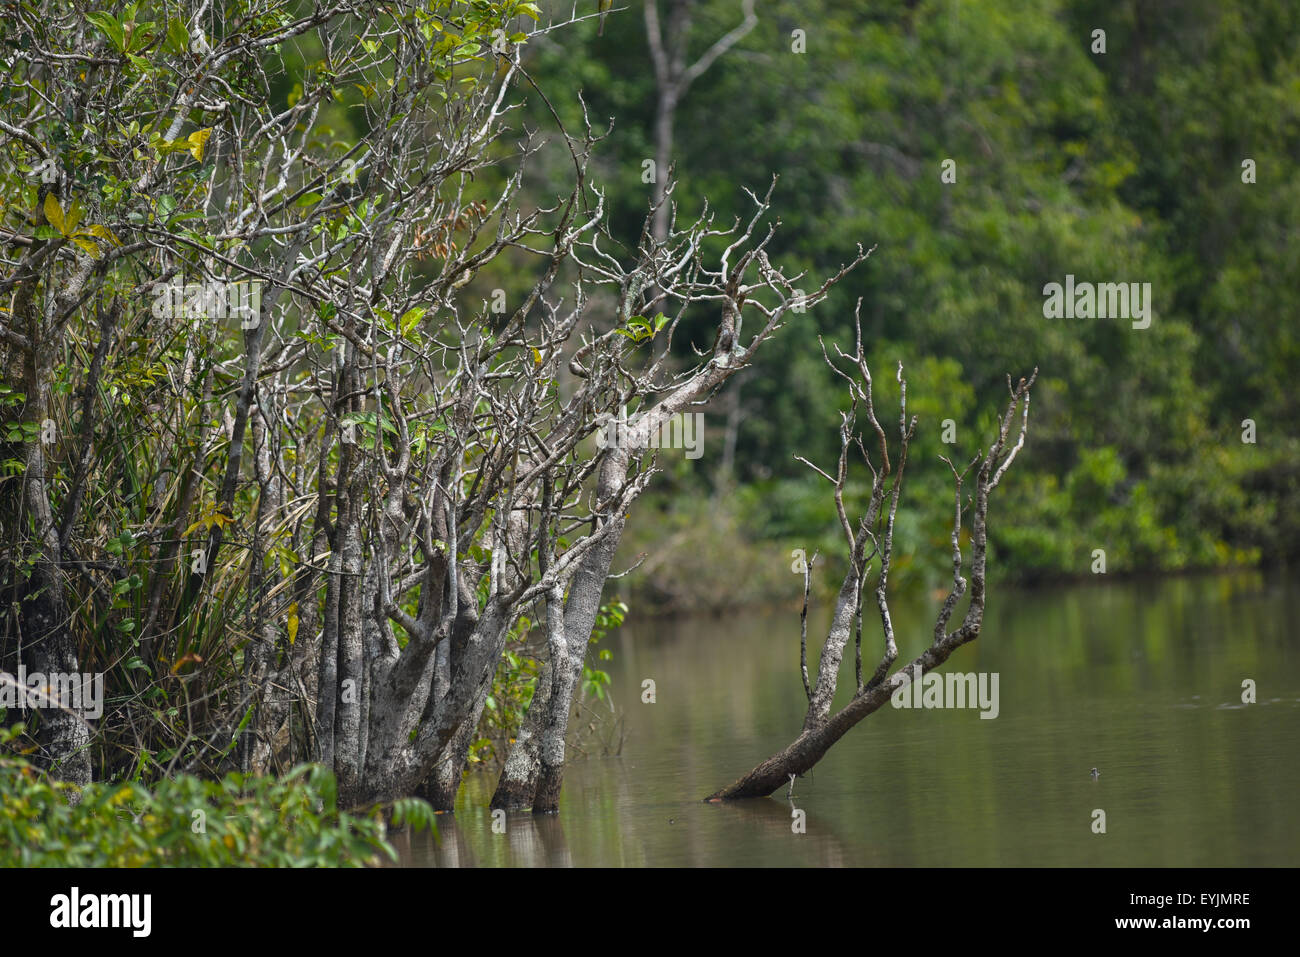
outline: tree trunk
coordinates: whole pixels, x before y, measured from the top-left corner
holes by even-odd
[[[27,516],[18,520],[14,535],[28,538],[20,553],[31,562],[26,580],[19,585],[22,656],[30,672],[43,673],[56,688],[64,684],[53,676],[78,676],[80,671],[75,638],[69,627],[71,616],[65,592],[61,544],[50,500],[46,444],[56,438],[47,431],[54,429],[51,386],[56,358],[62,351],[62,324],[90,274],[90,266],[83,262],[54,300],[50,313],[43,316],[34,301],[35,279],[21,284],[14,298],[13,315],[26,319],[29,347],[22,366],[26,397],[22,420],[32,432],[23,454],[22,497]],[[81,786],[90,783],[89,727],[84,718],[68,709],[68,703],[47,702],[40,714],[38,741],[41,746],[40,762],[54,776]],[[19,566],[10,571],[20,578],[25,574]]]
[[[656,242],[663,243],[669,235],[670,213],[669,204],[664,201],[673,150],[675,114],[677,106],[677,92],[674,87],[662,87],[656,103],[655,132],[655,179],[653,200],[656,205],[651,233]]]
[[[416,789],[416,795],[423,798],[437,811],[454,812],[456,800],[468,761],[468,752],[482,707],[476,709],[473,722],[466,722],[448,744],[445,754],[439,760],[431,773]]]
[[[75,640],[67,626],[69,610],[63,596],[61,576],[55,564],[43,556],[35,565],[23,591],[21,617],[24,633],[29,641],[24,656],[29,675],[38,672],[46,676],[56,688],[60,683],[52,677],[58,674],[67,676],[80,674]],[[90,784],[89,726],[81,716],[51,702],[41,709],[37,739],[41,747],[39,763],[55,777],[82,786]]]
[[[906,385],[900,364],[898,378],[901,388],[899,432],[901,445],[883,530],[877,529],[890,465],[886,437],[875,416],[871,393],[871,382],[858,325],[856,354],[839,356],[854,361],[865,382],[860,386],[849,376],[853,403],[841,427],[841,453],[834,485],[837,510],[850,550],[850,567],[844,579],[823,648],[815,686],[807,691],[808,705],[803,730],[791,744],[730,785],[710,794],[706,802],[767,796],[812,768],[848,730],[883,706],[896,691],[944,663],[957,648],[979,637],[986,602],[987,512],[989,495],[1023,447],[1028,426],[1029,394],[1037,373],[1011,389],[1011,400],[1001,418],[998,435],[986,452],[976,456],[961,472],[949,461],[955,482],[952,536],[953,583],[935,623],[932,644],[905,668],[888,674],[898,655],[886,594],[896,516],[909,443],[917,420],[913,417],[909,426],[906,414]],[[858,668],[859,688],[847,706],[831,714],[842,659],[855,615],[859,615],[868,559],[878,555],[881,564],[876,594],[886,649],[872,678],[864,685]],[[880,442],[880,466],[871,465],[873,481],[870,503],[855,534],[845,512],[843,500],[851,442],[866,457],[865,445],[852,433],[860,405]],[[980,460],[972,511],[970,603],[961,626],[951,633],[945,632],[958,600],[966,593],[967,583],[961,574],[962,483],[967,471]],[[1018,440],[1008,449],[1008,439],[1016,409],[1023,409]],[[870,557],[863,552],[868,540],[876,546]],[[827,363],[844,375],[827,356]]]
[[[731,785],[715,792],[704,800],[708,802],[766,796],[789,784],[790,777],[803,775],[822,759],[831,747],[851,728],[883,706],[897,689],[910,682],[914,667],[920,666],[922,675],[943,663],[956,648],[975,637],[930,648],[906,667],[875,686],[869,686],[856,696],[837,714],[807,726],[789,746],[766,760]]]
[[[549,656],[537,681],[537,685],[521,726],[511,747],[490,804],[492,808],[519,810],[532,807],[540,766],[540,740],[543,733],[548,709],[547,705],[553,690],[553,663]]]
[[[621,508],[614,507],[604,521],[611,526],[602,540],[582,557],[571,585],[567,602],[563,602],[563,586],[557,584],[547,597],[547,624],[550,661],[541,678],[549,678],[549,687],[535,694],[525,721],[526,727],[512,751],[492,802],[493,807],[520,808],[531,806],[535,814],[556,812],[562,784],[569,716],[606,582],[627,520]],[[629,463],[628,449],[609,449],[598,478],[596,500],[614,503],[624,490]]]

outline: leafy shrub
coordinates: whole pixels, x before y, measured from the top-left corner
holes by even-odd
[[[407,799],[356,814],[338,809],[334,774],[320,765],[301,765],[279,779],[231,774],[218,781],[206,781],[187,774],[161,780],[150,790],[137,783],[96,783],[82,789],[48,779],[22,757],[0,755],[0,867],[52,867],[231,866],[292,867],[325,866],[354,867],[372,865],[398,857],[386,838],[385,818],[390,810],[393,825],[435,826],[432,811],[423,801]]]

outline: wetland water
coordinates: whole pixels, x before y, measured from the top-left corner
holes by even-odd
[[[1249,574],[993,591],[980,639],[958,651],[941,670],[999,674],[997,719],[980,719],[980,710],[902,710],[886,706],[850,731],[794,790],[793,805],[806,812],[806,833],[793,834],[791,807],[784,790],[773,798],[718,806],[701,800],[794,739],[806,704],[798,671],[799,613],[634,622],[606,640],[614,700],[627,717],[622,755],[587,757],[568,766],[559,815],[511,814],[504,834],[494,833],[488,804],[495,777],[471,774],[459,798],[457,815],[440,817],[440,837],[418,834],[397,839],[405,864],[416,866],[576,865],[581,866],[1170,866],[1295,866],[1300,860],[1300,645],[1293,628],[1299,610],[1295,580]],[[920,596],[891,603],[902,662],[924,648],[937,605]],[[878,623],[864,619],[864,669],[871,671],[878,657]],[[826,609],[809,620],[810,671],[814,671]],[[852,646],[846,653],[837,706],[849,697],[853,679]],[[1241,704],[1242,680],[1257,682],[1257,704]],[[641,681],[655,680],[657,703],[641,704]],[[1106,834],[1091,832],[1096,808],[1106,812]]]

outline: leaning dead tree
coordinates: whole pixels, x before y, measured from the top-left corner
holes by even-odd
[[[545,252],[551,264],[520,308],[489,336],[480,316],[458,322],[451,306],[446,336],[423,338],[405,364],[389,353],[380,378],[366,371],[374,360],[357,358],[352,394],[376,393],[375,406],[394,426],[351,471],[341,466],[335,481],[357,508],[340,508],[333,552],[348,574],[328,577],[319,724],[343,786],[371,798],[401,795],[419,787],[439,806],[451,805],[470,741],[513,622],[534,606],[545,630],[547,658],[522,728],[506,763],[495,804],[546,811],[558,806],[569,718],[602,594],[629,510],[654,475],[651,437],[680,414],[703,404],[782,323],[790,310],[819,300],[850,265],[804,295],[769,261],[765,250],[775,231],[762,225],[769,200],[756,197],[755,215],[738,229],[714,229],[706,216],[658,244],[646,233],[630,268],[601,245],[601,205],[579,218],[579,195],[568,200],[573,220],[546,234],[560,239]],[[672,361],[671,342],[686,309],[708,303],[722,307],[715,347],[685,367]],[[566,257],[578,268],[571,306],[544,295]],[[613,320],[592,327],[588,296],[603,286],[615,292]],[[618,442],[590,441],[624,409],[631,410]],[[441,426],[417,451],[412,424]],[[747,334],[741,327],[742,302],[758,320]],[[727,243],[712,263],[704,251],[711,239]],[[347,701],[345,676],[361,694]],[[405,632],[405,646],[394,640],[393,625]],[[330,617],[337,592],[337,626]]]
[[[905,667],[889,673],[899,654],[887,598],[896,516],[915,418],[908,419],[906,383],[901,362],[897,372],[900,394],[898,437],[892,465],[885,428],[878,421],[873,402],[872,382],[857,317],[856,348],[851,356],[836,347],[834,360],[822,349],[827,364],[847,383],[851,407],[841,415],[840,452],[834,475],[806,462],[831,482],[838,518],[844,534],[850,560],[822,649],[815,682],[809,683],[805,648],[801,646],[801,669],[809,706],[798,738],[737,781],[706,798],[717,801],[769,795],[812,768],[846,732],[887,703],[898,689],[943,664],[957,648],[979,637],[986,603],[987,530],[988,499],[1024,445],[1028,427],[1029,397],[1038,370],[1014,385],[1008,376],[1010,398],[993,442],[961,468],[945,458],[954,478],[954,515],[951,535],[953,582],[937,616],[930,645]],[[872,571],[875,575],[874,600],[881,624],[884,651],[872,675],[864,678],[861,650],[863,608]],[[854,528],[843,503],[851,460],[860,456],[871,474],[871,493],[866,510]],[[855,694],[843,708],[831,713],[845,651],[851,638],[855,645]],[[961,544],[962,512],[970,515],[970,581],[963,576],[964,558]],[[960,627],[947,631],[955,609],[969,588],[969,604]],[[974,493],[963,503],[963,483],[974,468]],[[866,422],[866,440],[857,430],[860,412]],[[877,451],[874,461],[867,446]]]

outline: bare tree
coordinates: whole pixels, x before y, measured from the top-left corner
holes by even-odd
[[[957,648],[979,637],[986,603],[987,513],[989,496],[1023,447],[1028,427],[1029,397],[1037,372],[1013,385],[1008,376],[1009,401],[992,444],[960,469],[945,458],[955,480],[952,538],[953,582],[936,620],[930,646],[903,668],[889,674],[899,654],[888,602],[888,584],[896,516],[915,418],[908,419],[906,383],[899,363],[900,407],[895,461],[891,466],[889,442],[874,410],[871,376],[863,346],[860,323],[854,315],[857,332],[854,354],[846,354],[836,347],[834,360],[822,349],[827,363],[847,383],[851,408],[842,414],[839,459],[832,474],[806,462],[832,484],[835,503],[850,559],[822,649],[815,682],[809,685],[805,650],[801,646],[801,663],[808,704],[802,731],[788,747],[767,759],[737,781],[706,799],[716,801],[769,795],[811,769],[847,731],[884,705],[899,688],[944,663]],[[873,562],[876,570],[875,601],[881,623],[884,651],[873,673],[864,679],[861,652],[863,606]],[[866,511],[854,527],[843,504],[851,459],[860,456],[871,474],[871,493]],[[845,651],[851,638],[855,641],[856,691],[847,705],[831,713]],[[946,631],[958,602],[967,592],[960,538],[963,509],[971,515],[969,603],[960,627]],[[962,485],[975,466],[973,497],[963,504]],[[857,428],[859,412],[868,427],[865,443]],[[878,452],[874,462],[867,446]]]
[[[658,0],[646,0],[644,8],[645,25],[657,90],[653,135],[655,145],[654,238],[661,243],[668,235],[672,207],[666,201],[673,150],[677,108],[689,87],[723,55],[758,25],[753,0],[741,0],[742,22],[718,39],[696,60],[688,64],[689,44],[696,0],[670,0],[666,28],[661,24]]]
[[[524,197],[524,175],[544,138],[508,125],[528,78],[519,47],[554,24],[518,30],[529,5],[511,0],[404,8],[363,0],[305,10],[278,0],[194,1],[147,23],[140,8],[92,14],[49,0],[15,14],[0,170],[33,218],[6,204],[0,286],[13,305],[0,319],[6,375],[29,427],[53,421],[59,442],[12,442],[22,478],[4,483],[4,652],[71,671],[88,664],[109,673],[119,706],[96,729],[104,762],[118,766],[160,753],[168,769],[273,771],[305,758],[331,766],[347,804],[386,800],[418,792],[449,808],[511,628],[525,612],[545,623],[545,667],[495,803],[554,810],[562,781],[569,711],[625,517],[655,473],[651,437],[682,412],[701,407],[791,315],[816,304],[867,252],[816,284],[771,263],[770,189],[746,221],[716,226],[710,212],[659,233],[666,188],[631,251],[607,233],[604,194],[587,176],[600,136],[588,120],[571,136],[551,110],[572,174],[570,188],[538,205]],[[62,726],[57,715],[42,724],[50,759],[77,781],[90,778],[85,724]],[[712,349],[683,357],[673,338],[688,309],[720,315]],[[315,58],[286,97],[282,59],[306,48]],[[355,137],[339,137],[330,105],[344,101],[357,118]],[[529,282],[512,297],[493,285],[506,262]],[[84,364],[58,361],[69,349],[98,357]],[[599,438],[629,410],[617,442]],[[59,390],[84,397],[79,416]]]

